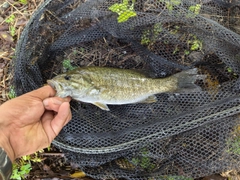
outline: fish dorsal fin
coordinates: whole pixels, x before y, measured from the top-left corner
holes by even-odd
[[[140,103],[153,103],[157,101],[157,99],[155,95],[150,95],[152,96],[149,96],[145,99],[144,100],[139,102]]]
[[[93,102],[95,103],[91,103],[103,110],[109,111],[110,110],[106,104],[98,102]]]

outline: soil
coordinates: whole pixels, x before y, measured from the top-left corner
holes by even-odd
[[[11,69],[11,63],[14,58],[15,49],[21,33],[28,21],[32,14],[39,6],[44,0],[31,0],[27,1],[21,0],[17,1],[9,0],[0,0],[0,105],[10,99],[9,93],[11,85],[12,78]],[[85,175],[81,170],[72,165],[65,160],[64,155],[61,151],[56,148],[52,146],[51,147],[38,154],[39,159],[41,159],[40,162],[31,162],[31,167],[32,169],[28,175],[26,175],[24,179],[47,180],[73,179],[92,180],[86,177],[82,178],[80,177]],[[22,160],[17,158],[16,163],[18,163]],[[28,2],[25,4],[21,2]]]

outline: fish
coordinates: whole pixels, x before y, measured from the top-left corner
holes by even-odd
[[[197,68],[188,69],[165,78],[149,78],[147,75],[136,70],[105,67],[90,66],[88,67],[79,67],[73,70],[71,70],[63,74],[60,74],[46,81],[50,86],[56,90],[56,96],[63,98],[69,96],[73,99],[86,103],[90,103],[95,105],[103,110],[110,111],[108,105],[118,105],[138,103],[153,103],[157,101],[156,94],[170,92],[194,92],[201,91],[201,87],[195,84],[196,80],[205,78],[204,75],[199,75]]]

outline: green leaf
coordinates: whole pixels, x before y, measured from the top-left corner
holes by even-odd
[[[195,13],[195,14],[199,14],[201,9],[201,4],[196,4]]]
[[[137,15],[137,14],[134,10],[134,5],[135,1],[133,0],[131,5],[129,5],[129,1],[127,0],[123,0],[123,2],[121,3],[116,3],[110,6],[111,7],[107,8],[113,12],[117,13],[119,15],[117,19],[119,23],[127,21],[130,17],[133,17]]]
[[[16,32],[16,28],[14,26],[10,26],[10,32],[11,36],[14,36]]]
[[[234,71],[229,67],[228,66],[227,70],[230,74],[231,73]]]
[[[170,2],[166,2],[166,6],[169,11],[172,11],[173,10],[173,6]]]
[[[16,93],[14,87],[12,86],[9,87],[8,97],[11,99],[15,98],[16,97]]]
[[[133,17],[137,15],[136,12],[132,11],[128,11],[130,10],[126,11],[120,14],[118,18],[118,21],[119,23],[127,21],[130,17]]]
[[[185,55],[189,55],[190,53],[190,51],[186,50],[184,52]]]
[[[15,19],[15,18],[14,14],[11,14],[10,17],[9,17],[4,21],[7,23],[13,23]]]
[[[123,4],[128,5],[128,0],[123,0]]]
[[[115,4],[114,4],[108,8],[110,9],[108,10],[111,10],[113,12],[120,13],[120,11],[119,4],[117,3]]]
[[[190,6],[188,9],[193,12],[195,11],[195,6]]]
[[[28,2],[28,0],[19,0],[20,3],[24,5],[26,5]]]
[[[181,4],[181,0],[171,0],[171,3],[174,5],[180,5]]]
[[[200,13],[201,8],[201,4],[196,4],[194,7],[194,5],[189,7],[188,10],[189,8],[189,12],[190,11],[197,15]]]
[[[21,180],[21,177],[19,173],[18,174],[18,169],[13,169],[12,174],[10,178],[11,179],[17,180]]]
[[[76,68],[77,67],[72,66],[70,60],[64,60],[62,64],[63,64],[63,67],[69,70],[72,70]]]
[[[202,45],[202,44],[200,40],[196,40],[192,41],[192,44],[190,50],[195,51],[200,49],[201,51]]]
[[[28,172],[30,172],[32,168],[31,169],[31,165],[29,162],[28,164],[21,166],[20,169],[22,171],[20,171],[22,175],[26,175],[30,173]]]

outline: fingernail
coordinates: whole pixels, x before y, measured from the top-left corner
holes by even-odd
[[[62,99],[65,99],[63,100],[68,102],[71,101],[71,97],[66,97]]]
[[[53,99],[53,103],[56,105],[61,105],[63,102],[57,99]]]
[[[44,99],[43,102],[44,106],[48,106],[49,102],[48,103],[48,99]]]

